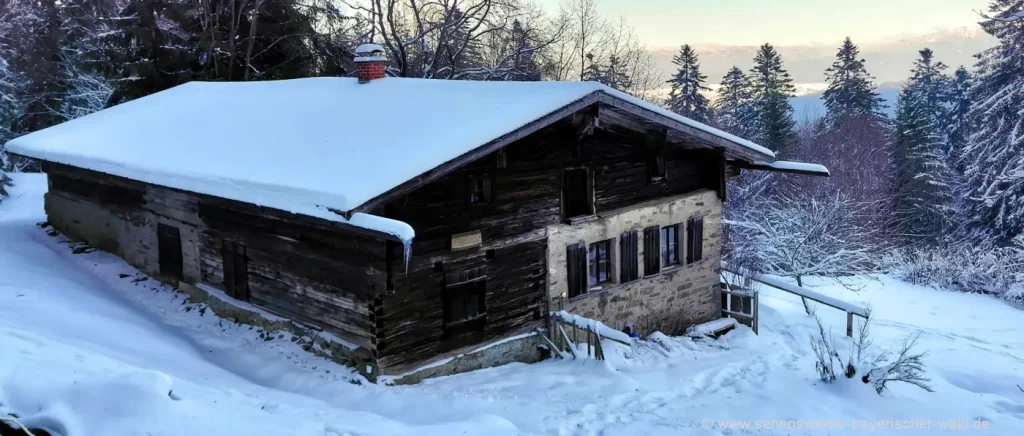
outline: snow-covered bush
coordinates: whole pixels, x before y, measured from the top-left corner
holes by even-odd
[[[728,226],[729,260],[750,260],[750,264],[758,264],[759,272],[795,278],[798,285],[802,285],[802,278],[809,275],[833,277],[876,272],[881,269],[877,243],[880,239],[878,226],[865,225],[871,206],[854,200],[840,191],[822,192],[798,191],[769,193],[763,190],[759,192],[741,193],[736,205],[730,207],[725,222]],[[747,189],[752,191],[759,188],[751,184]]]
[[[903,382],[912,384],[930,392],[929,380],[925,375],[923,359],[926,353],[916,353],[917,337],[911,336],[905,339],[899,353],[894,356],[885,352],[871,356],[873,342],[870,338],[870,312],[869,318],[861,323],[853,338],[842,337],[837,339],[830,330],[827,331],[817,316],[818,336],[811,336],[811,347],[816,357],[815,369],[820,379],[826,383],[834,383],[841,376],[850,380],[862,373],[861,381],[866,384],[871,384],[878,395],[886,391],[888,382]]]
[[[941,287],[962,292],[995,294],[1020,305],[1024,301],[1024,237],[1019,237],[1009,246],[995,246],[984,238],[977,237],[970,240],[947,243],[943,247],[910,249],[894,254],[889,260],[893,267],[893,276],[915,284]]]

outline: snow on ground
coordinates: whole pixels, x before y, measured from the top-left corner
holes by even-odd
[[[896,347],[906,335],[918,332],[935,393],[898,384],[882,397],[860,382],[825,385],[816,380],[808,337],[816,328],[796,296],[762,288],[760,337],[744,326],[714,341],[656,335],[628,350],[606,343],[607,361],[549,360],[535,365],[515,364],[431,380],[415,386],[395,387],[367,384],[349,370],[306,353],[286,335],[271,334],[221,320],[200,306],[186,304],[181,295],[146,278],[117,258],[101,252],[74,254],[67,243],[34,225],[44,219],[41,202],[46,180],[42,176],[16,174],[12,196],[0,204],[0,413],[16,413],[27,425],[50,428],[66,435],[185,434],[337,435],[528,434],[578,435],[862,434],[852,423],[894,426],[897,420],[935,421],[915,434],[945,434],[939,424],[965,425],[976,434],[1018,435],[1024,432],[1024,387],[1024,312],[996,299],[913,286],[885,277],[851,279],[858,292],[822,280],[814,290],[836,298],[872,306],[874,321],[873,335],[878,348]],[[845,314],[823,306],[816,311],[839,336],[844,332]],[[804,426],[832,424],[832,429],[781,428],[805,419]],[[876,429],[874,433],[899,434],[905,431]],[[976,422],[987,425],[989,430],[972,430]]]

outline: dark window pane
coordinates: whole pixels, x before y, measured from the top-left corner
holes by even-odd
[[[564,192],[564,206],[563,206],[565,218],[592,215],[593,211],[591,199],[591,180],[588,173],[588,169],[584,168],[565,169]]]

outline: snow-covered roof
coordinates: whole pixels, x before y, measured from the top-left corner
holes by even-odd
[[[830,176],[830,172],[825,166],[818,164],[789,161],[776,161],[770,162],[756,161],[747,166],[753,169],[760,169],[801,174],[824,176],[826,177]]]
[[[295,80],[250,82],[191,82],[14,139],[6,147],[14,153],[160,185],[338,221],[348,222],[332,211],[347,212],[421,174],[583,100],[598,97],[654,114],[700,133],[717,137],[732,147],[772,161],[772,152],[758,145],[678,115],[664,109],[594,82],[487,82],[389,78],[362,85],[354,78],[312,78]],[[399,231],[393,224],[357,214],[351,219],[369,221],[365,226],[411,240],[411,228]]]

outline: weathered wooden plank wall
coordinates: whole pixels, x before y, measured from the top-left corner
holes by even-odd
[[[487,267],[486,324],[473,340],[487,340],[540,324],[547,307],[545,227],[561,220],[563,168],[585,166],[594,169],[595,205],[598,213],[626,207],[654,199],[718,186],[717,155],[709,151],[668,149],[666,153],[667,176],[664,180],[652,184],[647,176],[649,152],[642,136],[638,139],[600,128],[585,138],[576,151],[576,129],[568,119],[505,147],[504,167],[499,168],[499,154],[489,155],[415,190],[374,213],[408,222],[417,232],[407,273],[402,269],[401,250],[392,250],[390,261],[394,290],[381,300],[376,318],[378,363],[388,373],[401,373],[470,341],[444,336],[444,273],[481,266]],[[492,178],[492,200],[486,204],[468,204],[470,176]],[[451,251],[451,235],[480,229],[483,240],[481,247]],[[487,251],[493,249],[493,259],[487,259]]]
[[[185,255],[186,261],[193,258],[198,276],[189,281],[198,281],[223,290],[223,264],[221,245],[225,238],[247,246],[250,302],[279,315],[322,328],[371,351],[374,347],[374,328],[371,319],[371,302],[386,289],[385,240],[375,235],[351,231],[331,222],[223,199],[155,186],[105,174],[57,164],[47,164],[51,193],[80,198],[108,208],[116,215],[147,216],[136,226],[156,228],[155,221],[199,229],[196,244],[187,248],[195,251]],[[145,270],[151,265],[134,265]],[[138,244],[129,240],[119,244]],[[91,225],[102,226],[107,223],[98,222]],[[157,250],[155,245],[147,249]]]

